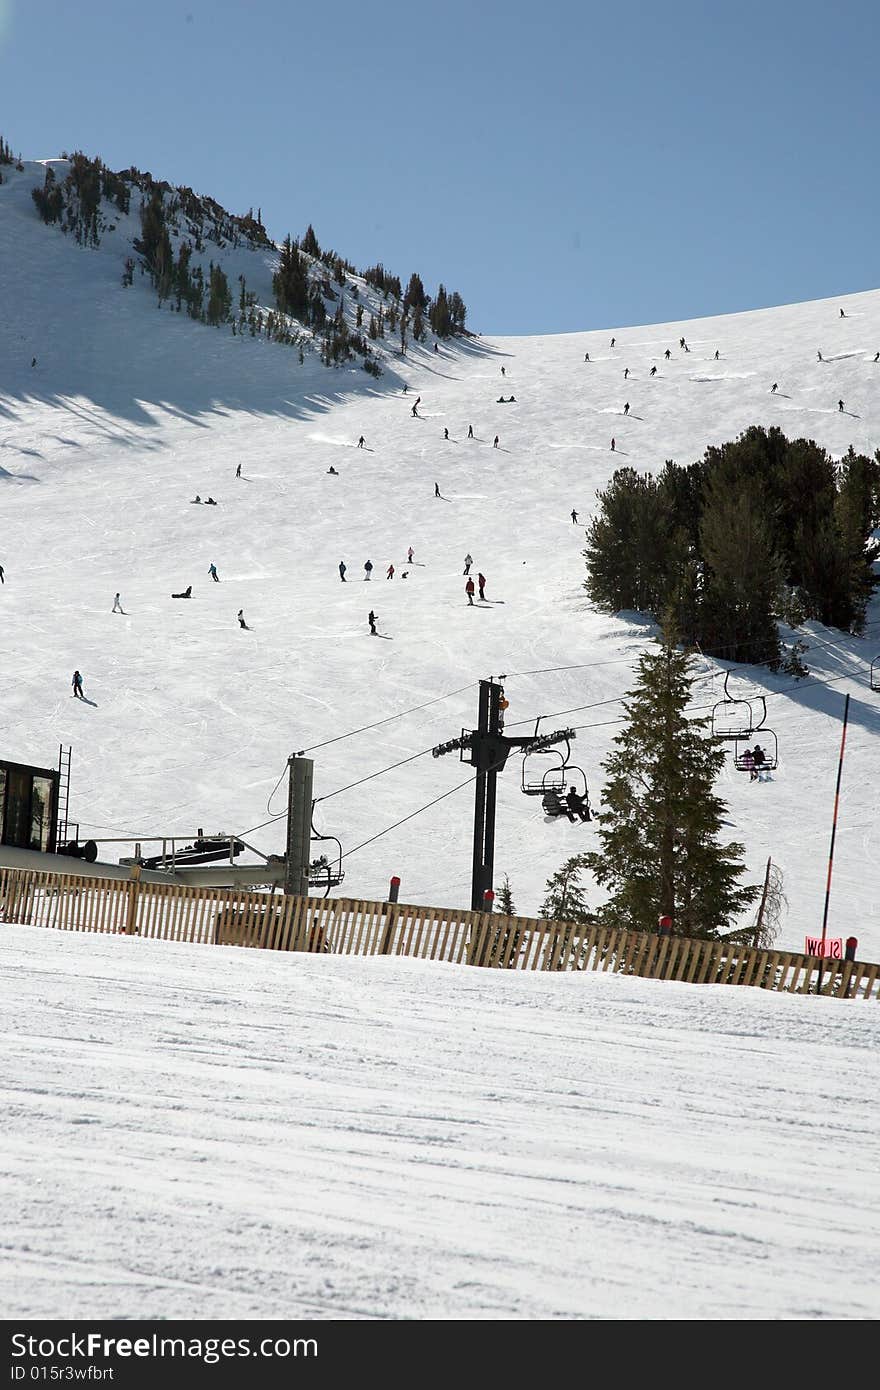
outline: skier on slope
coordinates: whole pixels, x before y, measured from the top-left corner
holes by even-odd
[[[572,524],[576,524],[578,520],[578,515],[576,510],[572,508],[571,515]]]
[[[474,439],[473,427],[469,423],[468,430],[468,439]]]
[[[670,360],[671,356],[671,350],[667,348],[665,351],[665,356],[666,360]]]
[[[468,577],[465,589],[467,596],[469,605],[473,605],[475,588],[473,577]]]
[[[368,615],[368,620],[370,628],[370,632],[372,635],[376,635],[376,624],[377,616],[372,609],[371,609]]]
[[[652,377],[656,375],[657,371],[656,365],[652,365],[650,372],[650,376],[652,376]]]
[[[469,575],[471,566],[473,562],[472,556],[468,552],[464,558],[464,568],[463,573],[465,576]]]
[[[386,578],[389,579],[393,578],[394,572],[394,567],[393,563],[390,563],[386,573]]]
[[[480,600],[485,600],[485,593],[486,577],[481,573],[479,573],[477,582]]]
[[[342,582],[346,582],[346,570],[347,568],[344,561],[340,560],[338,568],[339,570],[340,579]]]
[[[630,410],[630,405],[627,401],[624,406],[623,413],[626,417],[628,415]]]

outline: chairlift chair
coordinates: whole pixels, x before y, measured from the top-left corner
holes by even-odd
[[[542,795],[549,791],[564,791],[566,786],[565,761],[563,753],[558,749],[549,748],[536,752],[528,752],[523,756],[521,786],[521,791],[527,795]]]
[[[760,732],[760,742],[765,755],[765,759],[759,770],[766,771],[774,771],[778,765],[778,739],[773,729],[761,727]],[[745,754],[751,743],[751,737],[738,737],[734,743],[734,766],[741,771],[752,771],[753,764],[745,759]],[[758,731],[754,730],[753,735]]]
[[[711,716],[711,728],[712,736],[717,739],[732,739],[749,738],[754,731],[753,710],[749,700],[735,698],[729,695],[728,684],[730,670],[725,674],[724,687],[724,699],[718,702],[713,708]]]
[[[545,815],[552,819],[565,815],[567,818],[569,809],[565,798],[566,788],[570,785],[575,785],[588,812],[588,820],[592,820],[592,809],[590,805],[587,778],[582,768],[577,765],[565,762],[563,769],[565,776],[561,787],[554,787],[546,790],[543,797],[542,805]],[[583,782],[583,790],[580,789],[579,782]]]
[[[312,809],[310,841],[314,842],[331,843],[336,846],[336,851],[330,855],[322,854],[310,862],[308,872],[308,886],[325,890],[323,896],[328,896],[330,888],[340,885],[344,878],[344,870],[342,866],[342,844],[336,836],[320,834],[314,827],[314,801]]]

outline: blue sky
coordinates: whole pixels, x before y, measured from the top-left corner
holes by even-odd
[[[0,0],[0,131],[26,159],[80,148],[119,169],[131,165],[212,196],[235,213],[260,206],[270,236],[299,235],[311,221],[320,241],[362,268],[379,261],[404,279],[417,269],[431,293],[440,281],[463,296],[471,328],[487,333],[548,333],[693,317],[877,288],[880,206],[877,56],[880,14],[876,0],[766,0],[593,3],[445,0],[441,3],[297,4],[289,0],[152,0],[147,4],[118,0]]]

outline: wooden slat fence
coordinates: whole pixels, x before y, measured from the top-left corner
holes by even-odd
[[[712,942],[512,916],[342,898],[331,899],[142,882],[134,869],[128,881],[19,869],[0,869],[0,922],[29,924],[65,930],[131,934],[170,941],[252,947],[274,950],[360,955],[397,955],[485,967],[540,971],[599,970],[688,983],[743,985],[778,991],[865,999],[880,998],[880,965],[853,961],[825,961],[791,952],[758,950],[731,942]]]

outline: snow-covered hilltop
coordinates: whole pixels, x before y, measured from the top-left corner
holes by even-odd
[[[383,898],[392,873],[402,876],[401,901],[468,904],[473,806],[469,767],[429,750],[475,724],[479,677],[504,675],[508,730],[576,725],[573,753],[596,801],[634,660],[654,633],[644,619],[596,614],[584,596],[583,527],[616,466],[656,472],[668,458],[685,465],[755,423],[813,439],[835,456],[880,448],[880,292],[689,322],[539,338],[457,337],[399,348],[399,334],[370,340],[367,325],[388,298],[349,270],[336,286],[355,334],[358,316],[382,375],[365,373],[359,355],[330,370],[321,363],[320,333],[291,319],[281,337],[207,326],[158,296],[132,245],[143,233],[136,200],[100,236],[97,248],[41,221],[30,190],[44,186],[44,164],[0,170],[0,265],[5,293],[0,333],[0,645],[4,674],[2,756],[54,765],[60,742],[73,745],[71,815],[92,838],[234,830],[268,853],[282,849],[282,823],[259,826],[284,808],[283,787],[272,795],[289,753],[314,748],[317,824],[351,852],[340,894]],[[852,695],[829,913],[829,933],[859,936],[862,958],[880,958],[880,851],[875,790],[880,772],[880,693],[869,688],[869,663],[880,651],[880,602],[874,599],[864,639],[807,623],[807,681],[743,665],[730,676],[731,694],[765,696],[781,759],[771,782],[755,785],[728,765],[719,786],[755,881],[770,857],[783,870],[790,909],[779,941],[795,949],[821,925],[844,694]],[[535,913],[549,873],[592,840],[591,825],[545,822],[538,799],[520,794],[520,763],[512,757],[499,782],[495,887],[507,872],[518,912]],[[279,250],[239,231],[222,246],[205,238],[196,259],[223,267],[237,316],[242,285],[268,315]],[[486,604],[467,605],[462,572],[466,552],[486,579]],[[700,670],[706,714],[721,697],[724,669],[707,659]],[[80,669],[91,705],[69,698],[73,667]],[[128,845],[102,846],[102,857],[117,858]],[[170,597],[192,585],[188,604]],[[119,590],[124,614],[110,612]]]

